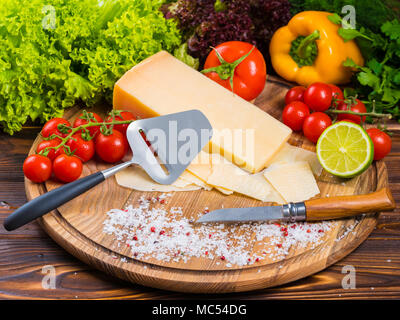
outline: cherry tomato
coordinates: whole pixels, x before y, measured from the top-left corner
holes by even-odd
[[[326,114],[322,112],[316,112],[311,114],[304,120],[303,127],[303,132],[306,137],[311,141],[315,144],[318,140],[318,139],[324,130],[332,124],[330,117]]]
[[[288,91],[285,96],[285,104],[287,105],[292,102],[295,101],[299,101],[303,102],[303,99],[304,93],[306,90],[306,88],[302,86],[297,86],[293,87],[289,90]]]
[[[67,133],[61,133],[58,128],[58,125],[63,124],[67,126],[71,127],[71,125],[69,121],[65,119],[61,118],[54,118],[46,122],[41,131],[42,136],[46,138],[54,134],[64,137],[68,135]]]
[[[134,120],[136,120],[136,117],[130,112],[126,111],[122,111],[121,113],[120,111],[120,116],[115,116],[115,121]],[[124,135],[126,135],[126,131],[130,123],[126,123],[128,124],[118,124],[113,126],[113,129],[115,129],[122,133]],[[113,121],[112,117],[110,116],[104,121],[109,122]]]
[[[66,146],[67,144],[70,148],[71,152],[76,156],[82,160],[82,162],[86,162],[90,160],[94,155],[95,151],[93,139],[88,141],[83,139],[80,133],[76,133],[67,141]]]
[[[32,181],[37,183],[41,183],[49,179],[51,175],[52,169],[52,163],[49,158],[42,155],[36,154],[28,156],[25,160],[23,164],[23,170],[25,177]]]
[[[85,119],[82,119],[83,113],[76,118],[73,124],[73,127],[77,127],[81,125],[83,125],[89,123],[89,121]],[[91,137],[96,137],[99,132],[100,128],[100,126],[91,126],[93,127],[88,127],[87,129],[89,132]],[[95,120],[91,119],[90,122],[99,122],[99,123],[103,122],[103,121],[102,117],[97,114],[93,112],[88,112],[89,116],[93,116]]]
[[[233,92],[248,101],[255,99],[262,91],[265,85],[266,79],[266,64],[262,54],[259,50],[249,43],[238,41],[230,41],[221,44],[211,51],[206,60],[204,65],[204,69],[220,66],[221,64],[216,53],[216,49],[218,52],[226,62],[231,63],[239,59],[249,53],[253,48],[253,51],[235,68],[233,78]],[[217,72],[209,72],[204,74],[230,91],[232,90],[229,78],[225,80],[221,79]]]
[[[337,120],[343,120],[347,119],[352,121],[358,124],[361,124],[362,120],[364,122],[366,118],[366,116],[359,116],[351,114],[338,114]],[[356,100],[356,104],[352,105],[350,108],[351,111],[359,113],[366,113],[367,111],[366,107],[365,106],[359,99],[354,99]],[[348,110],[348,106],[343,102],[342,102],[338,104],[337,109],[340,110]]]
[[[308,109],[307,105],[302,102],[298,101],[293,101],[286,106],[283,111],[282,118],[283,123],[290,127],[293,131],[298,131],[302,130],[303,125],[304,121],[310,114],[309,107]]]
[[[54,147],[56,147],[61,143],[61,139],[57,138],[53,138],[55,139],[48,140],[44,140],[38,144],[36,151],[36,153],[40,153],[43,150],[47,148],[51,148],[52,149],[48,149],[48,152],[46,156],[51,160],[53,161],[58,155],[65,153],[63,147],[61,147],[55,151]]]
[[[327,84],[331,87],[332,91],[332,98],[339,100],[343,100],[344,99],[344,95],[341,89],[337,86],[332,84]]]
[[[389,153],[391,149],[392,143],[390,136],[384,132],[379,129],[375,128],[371,128],[366,130],[372,141],[374,146],[374,160],[378,160],[382,159]]]
[[[60,154],[53,162],[53,172],[56,178],[63,182],[71,182],[79,178],[82,172],[83,167],[82,162],[78,157],[65,154]]]
[[[324,83],[317,82],[312,84],[308,87],[304,93],[304,102],[311,110],[316,111],[324,111],[328,109],[331,105],[332,99],[332,89],[329,85]]]
[[[110,163],[114,163],[120,161],[124,156],[127,150],[127,145],[126,138],[123,134],[116,130],[113,130],[113,133],[109,135],[105,135],[100,132],[97,137],[95,141],[95,150],[98,156],[104,161]]]

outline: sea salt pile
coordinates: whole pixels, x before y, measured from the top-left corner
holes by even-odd
[[[130,247],[133,258],[144,260],[152,258],[167,262],[186,262],[193,257],[216,259],[218,263],[224,262],[226,267],[247,265],[256,263],[264,259],[275,260],[281,260],[289,253],[289,249],[293,246],[308,247],[312,248],[322,243],[325,233],[333,227],[336,222],[303,223],[275,224],[265,223],[237,224],[226,225],[222,224],[194,225],[192,222],[203,214],[209,212],[207,208],[191,220],[184,216],[183,208],[177,207],[166,209],[165,200],[171,194],[164,194],[160,196],[148,199],[142,197],[136,206],[130,205],[124,209],[113,209],[107,212],[107,218],[104,223],[103,232],[114,236],[118,242],[118,246],[124,245]],[[255,251],[254,248],[263,248]]]

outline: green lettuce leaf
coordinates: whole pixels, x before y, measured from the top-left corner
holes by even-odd
[[[163,1],[157,0],[1,0],[0,13],[0,126],[7,132],[11,134],[20,130],[25,122],[29,120],[43,122],[53,117],[62,116],[64,109],[81,102],[88,107],[104,99],[111,102],[112,92],[115,83],[125,72],[144,59],[161,50],[172,52],[181,45],[181,37],[175,22],[171,19],[165,20],[159,9]]]

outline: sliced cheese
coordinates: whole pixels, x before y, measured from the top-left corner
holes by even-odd
[[[315,175],[318,176],[320,175],[323,169],[318,160],[316,153],[299,147],[293,146],[288,143],[286,143],[278,153],[274,157],[271,162],[272,165],[279,163],[292,163],[300,161],[306,161],[309,163],[312,170]]]
[[[207,180],[207,184],[217,187],[233,191],[265,202],[271,191],[271,187],[264,179],[260,179],[249,173],[228,162],[219,155],[213,154],[212,172]]]
[[[211,186],[207,184],[202,180],[197,177],[193,174],[186,170],[185,170],[179,178],[178,180],[186,181],[187,183],[195,185],[200,187],[203,189],[208,191],[212,189],[212,186]]]
[[[282,197],[264,177],[264,172],[258,172],[260,173],[253,174],[254,179],[256,179],[261,180],[259,181],[263,183],[267,182],[269,186],[270,190],[269,194],[264,197],[263,201],[266,202],[270,202],[280,204],[284,204],[287,202]]]
[[[191,68],[165,51],[160,52],[146,59],[124,74],[120,80],[115,84],[113,98],[113,105],[115,109],[121,109],[130,111],[143,118],[162,115],[194,109],[202,111],[209,120],[213,128],[213,136],[208,151],[219,153],[239,166],[250,172],[257,172],[266,167],[288,139],[291,133],[291,129],[265,112],[231,92],[197,71]]]
[[[320,191],[317,184],[308,162],[302,161],[303,162],[298,162],[283,164],[275,164],[273,168],[270,168],[264,172],[264,176],[286,202],[300,202],[311,198],[320,193]]]
[[[192,191],[201,189],[201,186],[195,184],[195,183],[185,180],[180,177],[171,185],[165,185],[159,184],[152,180],[147,174],[144,170],[139,167],[135,166],[131,166],[119,172],[115,175],[117,183],[121,186],[139,191],[157,191],[161,192],[182,191]]]
[[[201,150],[199,154],[186,169],[188,171],[201,180],[206,183],[208,177],[211,173],[212,167],[211,156],[209,153],[202,151]]]

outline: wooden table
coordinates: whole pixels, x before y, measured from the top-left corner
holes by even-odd
[[[13,210],[4,204],[0,208],[0,299],[138,299],[199,299],[203,298],[238,299],[400,299],[400,208],[393,212],[382,214],[377,227],[366,241],[350,255],[322,272],[286,285],[254,292],[219,295],[193,295],[159,290],[131,284],[109,276],[84,264],[66,252],[44,233],[36,222],[31,223],[12,233],[5,231],[2,225],[4,220]],[[26,201],[22,165],[28,151],[40,128],[27,128],[13,136],[0,133],[0,200],[14,207],[20,206]],[[392,152],[386,159],[391,190],[397,203],[400,204],[400,126],[393,124],[389,127],[394,131]],[[356,274],[356,289],[342,289],[342,280],[347,274],[343,266],[354,266]],[[42,281],[47,272],[42,273],[45,266],[53,266],[56,273],[55,289],[43,289]]]

